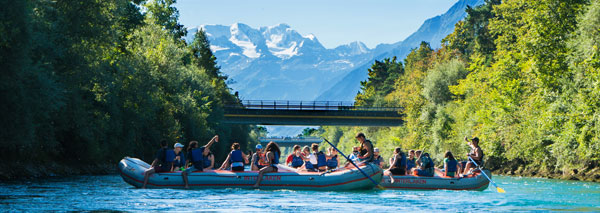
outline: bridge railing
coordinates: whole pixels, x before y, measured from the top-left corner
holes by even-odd
[[[283,110],[331,110],[342,111],[340,110],[349,111],[354,110],[377,111],[396,111],[402,109],[401,107],[367,107],[355,106],[354,102],[346,101],[299,101],[277,100],[244,100],[239,102],[240,104],[235,105],[233,104],[224,106],[228,108],[247,109],[260,109]]]

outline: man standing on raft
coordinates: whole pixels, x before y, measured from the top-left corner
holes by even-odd
[[[360,161],[361,162],[366,163],[373,162],[374,158],[374,152],[373,145],[371,141],[366,139],[364,133],[360,132],[355,137],[360,143],[359,155],[358,157]]]

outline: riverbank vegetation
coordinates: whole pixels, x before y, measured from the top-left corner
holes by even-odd
[[[224,157],[233,141],[240,142],[244,147],[251,139],[249,126],[226,125],[222,123],[223,107],[225,103],[238,103],[225,83],[226,77],[221,74],[211,51],[205,34],[201,31],[189,45],[181,39],[187,32],[178,22],[178,12],[172,5],[175,0],[137,1],[122,0],[106,1],[102,0],[68,1],[23,0],[19,1],[2,1],[0,32],[0,60],[2,71],[0,78],[0,154],[4,160],[0,162],[0,178],[4,179],[35,175],[49,175],[57,173],[101,172],[102,168],[113,168],[123,156],[135,156],[150,162],[160,140],[166,139],[171,146],[176,142],[186,143],[191,140],[198,140],[202,146],[215,134],[219,134],[221,141],[213,146],[217,157]]]
[[[383,156],[390,156],[393,148],[399,146],[405,149],[422,149],[432,154],[439,164],[446,149],[463,158],[469,149],[462,137],[479,136],[486,156],[486,167],[501,173],[600,181],[600,5],[600,1],[572,0],[508,1],[488,0],[484,5],[467,9],[468,16],[457,24],[454,32],[446,37],[441,48],[434,51],[427,43],[423,43],[411,52],[402,63],[394,58],[375,62],[369,70],[369,79],[362,83],[362,90],[356,97],[356,104],[363,106],[402,106],[406,122],[404,126],[391,128],[361,127],[324,127],[324,136],[336,142],[344,150],[350,150],[352,146],[357,144],[353,136],[360,131],[365,132],[382,151]]]

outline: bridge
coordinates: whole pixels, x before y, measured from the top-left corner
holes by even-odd
[[[224,123],[235,124],[276,125],[329,126],[399,126],[403,124],[403,115],[399,112],[403,109],[399,107],[364,107],[354,106],[353,102],[312,101],[308,102],[304,101],[283,101],[247,100],[237,104],[225,105]]]
[[[321,138],[317,137],[259,137],[259,141],[264,148],[270,141],[276,142],[280,147],[291,147],[295,145],[305,146],[309,146],[314,143],[320,144],[323,140]]]

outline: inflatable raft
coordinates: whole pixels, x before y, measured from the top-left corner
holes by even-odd
[[[263,178],[260,189],[281,189],[304,190],[324,190],[328,191],[341,190],[370,189],[374,187],[374,183],[355,168],[348,167],[339,169],[333,172],[328,173],[308,172],[299,172],[294,169],[279,164],[277,173],[266,173]],[[193,189],[214,188],[251,188],[257,179],[258,172],[254,171],[236,172],[220,170],[209,170],[201,172],[194,172],[188,175],[189,187]],[[140,159],[125,157],[118,165],[120,173],[125,182],[138,188],[142,186],[144,177],[143,172],[151,166]],[[147,186],[147,188],[184,188],[181,172],[168,172],[166,173],[157,173],[150,176]],[[380,168],[372,164],[361,166],[361,169],[376,181],[381,181],[383,172]]]
[[[489,180],[480,172],[475,172],[468,176],[460,178],[444,176],[440,171],[436,171],[435,177],[428,177],[412,175],[398,176],[393,176],[395,182],[391,184],[389,175],[384,177],[380,185],[388,189],[422,190],[472,190],[483,191],[489,186]],[[489,170],[483,170],[490,178],[492,177]]]

